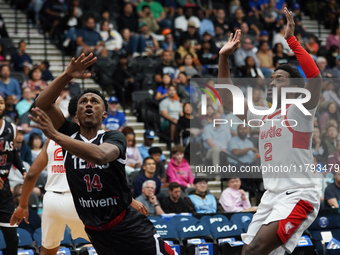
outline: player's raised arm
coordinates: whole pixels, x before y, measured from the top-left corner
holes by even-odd
[[[58,129],[63,125],[64,121],[64,117],[59,107],[54,104],[55,101],[58,97],[65,86],[74,78],[78,78],[83,79],[88,78],[92,75],[89,73],[85,73],[86,68],[92,65],[96,61],[96,57],[93,58],[93,54],[92,53],[85,57],[85,54],[81,54],[78,59],[72,58],[70,63],[64,72],[58,77],[54,80],[43,90],[35,101],[35,105],[46,112],[51,119],[53,124],[56,129]]]
[[[307,85],[306,83],[305,88],[309,90],[311,94],[311,99],[303,105],[305,108],[310,110],[315,108],[318,104],[321,91],[321,87],[322,83],[320,72],[313,59],[307,52],[299,43],[296,39],[294,35],[295,24],[292,12],[290,13],[286,7],[284,10],[287,20],[287,28],[284,36],[293,52],[294,52],[297,59],[300,65],[308,80]]]
[[[230,35],[229,41],[225,44],[219,52],[219,59],[218,80],[218,84],[233,84],[231,78],[230,74],[229,57],[236,49],[240,42],[241,34],[241,30],[236,30],[235,34],[234,36],[232,32]],[[219,94],[223,103],[223,105],[231,111],[233,111],[233,97],[231,92],[227,89],[219,89]],[[236,115],[242,120],[246,119],[248,109],[248,105],[245,101],[245,110],[244,115]]]
[[[31,166],[29,171],[24,181],[22,188],[21,197],[19,205],[12,215],[10,222],[10,225],[19,224],[24,217],[27,224],[28,222],[28,207],[29,197],[33,189],[40,174],[45,168],[47,164],[48,160],[47,151],[47,147],[49,143],[47,139],[41,151]]]

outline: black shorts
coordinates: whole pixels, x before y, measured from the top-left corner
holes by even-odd
[[[122,221],[116,226],[108,230],[100,231],[91,230],[85,227],[85,229],[89,237],[91,242],[99,255],[156,255],[160,254],[169,255],[175,255],[174,251],[165,243],[157,233],[153,225],[148,218],[133,208],[129,207],[126,215]]]

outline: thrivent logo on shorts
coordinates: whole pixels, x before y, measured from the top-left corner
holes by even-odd
[[[287,222],[289,223],[286,223],[285,228],[286,234],[290,234],[290,232],[294,227],[294,226],[291,222]]]

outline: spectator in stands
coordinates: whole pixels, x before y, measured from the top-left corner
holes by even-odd
[[[216,27],[220,27],[222,29],[223,35],[227,34],[229,31],[229,25],[226,19],[226,14],[224,9],[223,8],[219,8],[216,10],[216,14],[215,19],[213,22],[215,29],[215,33],[216,31]]]
[[[154,159],[150,157],[144,158],[142,170],[143,168],[143,170],[142,174],[138,176],[134,183],[134,198],[138,197],[143,191],[142,190],[142,186],[144,182],[148,180],[152,180],[155,182],[156,186],[153,192],[157,195],[160,191],[161,185],[161,181],[156,174],[156,163]]]
[[[184,10],[184,15],[178,16],[174,21],[174,26],[177,31],[181,33],[187,31],[188,26],[188,22],[191,21],[195,22],[195,27],[198,28],[199,28],[200,24],[200,20],[195,16],[193,14],[193,8],[189,7],[185,7]]]
[[[82,53],[88,54],[93,51],[96,55],[99,55],[103,57],[107,57],[107,51],[105,47],[105,44],[101,37],[99,33],[94,30],[95,28],[95,20],[93,17],[89,16],[86,20],[86,24],[85,28],[79,29],[77,33],[77,37],[76,41],[78,48],[77,46],[77,51],[76,55],[78,56]]]
[[[249,38],[253,41],[251,42],[258,42],[259,40],[260,31],[253,23],[250,30],[248,23],[244,21],[241,24],[240,28],[241,32],[241,41],[244,38],[248,37]]]
[[[327,26],[333,27],[334,25],[338,24],[338,20],[340,12],[340,10],[339,8],[336,0],[329,0],[327,6],[326,4],[325,13],[326,13],[325,16]]]
[[[267,41],[260,41],[259,49],[256,55],[259,60],[261,70],[264,76],[268,78],[269,77],[272,75],[274,67],[273,64],[273,58],[271,50],[269,50]]]
[[[32,99],[35,99],[36,95],[37,95],[44,90],[47,85],[46,81],[42,80],[42,73],[39,66],[35,66],[31,71],[29,75],[29,80],[25,81],[22,85],[22,89],[28,87],[31,89],[32,93],[31,92]]]
[[[214,124],[210,124],[206,126],[205,126],[203,130],[202,136],[204,143],[204,147],[208,150],[206,154],[206,159],[211,160],[212,160],[212,164],[215,166],[220,164],[220,153],[222,152],[228,154],[228,144],[231,138],[231,135],[229,126],[227,125]],[[221,119],[222,117],[220,113],[218,112],[214,112],[212,116],[212,119]]]
[[[276,8],[276,1],[274,0],[269,0],[268,6],[263,10],[262,17],[264,19],[265,25],[265,29],[269,31],[273,30],[275,27],[275,23],[278,16],[280,15],[277,9]]]
[[[153,130],[146,130],[143,135],[144,139],[144,140],[143,144],[139,147],[138,148],[141,155],[143,159],[143,161],[146,157],[150,157],[149,150],[151,148],[153,148],[153,144],[155,136],[155,134]],[[166,158],[162,153],[160,156],[160,161],[165,161],[166,159]]]
[[[193,187],[192,186],[194,180],[194,176],[191,172],[189,163],[188,163],[184,157],[184,155],[185,147],[179,145],[175,145],[171,150],[172,157],[169,164],[168,163],[167,172],[167,183],[176,182],[181,185],[182,189]]]
[[[337,171],[336,168],[337,166],[335,165],[340,165],[340,140],[337,140],[336,147],[336,151],[329,155],[327,161],[327,167],[328,171],[333,173]]]
[[[328,37],[327,36],[326,46],[326,50],[327,48],[328,52],[333,45],[338,47],[339,50],[340,46],[340,25],[338,24],[337,24],[332,27],[331,35],[330,33]]]
[[[208,104],[207,107],[206,114],[201,120],[201,124],[203,128],[207,126],[208,125],[213,123],[213,115],[215,111],[215,110],[211,104]]]
[[[156,170],[155,175],[160,179],[162,184],[162,188],[163,188],[167,187],[169,183],[167,183],[166,178],[166,172],[164,162],[166,162],[166,158],[165,157],[162,153],[162,151],[160,147],[152,147],[148,150],[148,154],[155,160],[156,164]]]
[[[139,43],[142,56],[149,56],[147,57],[157,56],[161,55],[163,51],[159,46],[159,44],[155,37],[150,34],[146,23],[142,22],[143,23],[139,23],[140,31],[140,39]]]
[[[131,33],[129,29],[127,28],[126,28],[121,31],[122,38],[123,40],[123,44],[122,46],[124,50],[125,50],[127,54],[132,56],[132,58],[139,57],[141,53],[137,52],[138,50],[139,39],[137,35]]]
[[[117,20],[118,26],[118,30],[121,31],[124,29],[127,29],[133,33],[138,33],[139,29],[138,28],[138,20],[133,10],[133,6],[132,3],[128,2],[127,2],[124,4],[123,11],[120,15]]]
[[[261,70],[258,66],[255,65],[255,62],[253,58],[254,57],[248,56],[245,59],[245,66],[242,66],[240,69],[242,74],[241,77],[254,78],[261,77],[259,78],[264,78],[264,76]]]
[[[9,37],[7,32],[5,23],[3,18],[1,14],[0,15],[0,38],[7,38]]]
[[[16,138],[16,149],[17,149],[21,159],[26,162],[30,165],[32,164],[32,155],[30,147],[27,145],[24,139],[24,135],[25,133],[22,127],[18,126],[18,130]]]
[[[191,45],[195,51],[196,52],[200,50],[201,48],[201,37],[199,33],[195,23],[192,19],[188,23],[187,31],[186,31],[181,34],[180,41],[183,44],[182,42],[186,39],[190,39]]]
[[[56,34],[60,32],[58,26],[63,17],[65,17],[67,13],[67,5],[63,2],[56,0],[49,0],[45,1],[40,11],[40,18],[46,27],[47,26],[51,27],[51,29],[49,32],[51,37],[55,37]]]
[[[142,15],[142,10],[143,6],[147,5],[149,6],[153,16],[154,17],[161,28],[171,28],[172,23],[171,20],[166,18],[166,15],[162,6],[160,3],[152,0],[145,0],[142,2],[140,2],[137,8],[138,15],[141,17]]]
[[[136,145],[135,133],[131,127],[124,127],[122,131],[126,138],[127,145],[126,154],[126,169],[125,169],[127,173],[128,174],[134,171],[139,171],[141,166],[143,162],[142,158]]]
[[[138,14],[140,14],[139,22],[142,23],[146,23],[146,24],[148,27],[150,33],[154,33],[159,30],[159,26],[156,20],[151,12],[150,8],[148,5],[144,5],[142,8],[142,11]]]
[[[186,199],[189,207],[189,212],[194,214],[197,213],[216,213],[222,211],[221,205],[219,204],[217,200],[212,194],[208,193],[208,179],[200,178],[195,178],[194,183],[195,190],[191,192],[187,199],[186,197]]]
[[[280,27],[279,33],[276,33],[273,37],[273,45],[278,44],[276,43],[281,43],[283,47],[283,52],[287,54],[289,56],[293,56],[294,54],[290,48],[284,36],[285,34],[286,29],[286,25],[284,25]]]
[[[193,113],[193,109],[190,103],[191,102],[187,102],[183,104],[183,116],[180,117],[178,121],[178,132],[180,135],[182,131],[182,136],[183,145],[186,146],[190,143],[194,141],[198,142],[198,138],[199,139],[202,132],[203,128],[199,120]]]
[[[327,67],[327,61],[325,57],[319,56],[316,60],[317,65],[320,71],[320,73],[323,79],[324,78],[332,78],[332,70]]]
[[[323,93],[323,97],[325,101],[327,101],[335,103],[339,106],[340,106],[340,100],[337,94],[334,90],[334,85],[332,81],[328,80],[329,81],[326,81],[325,89]]]
[[[338,124],[339,117],[336,104],[333,102],[329,102],[327,106],[326,110],[321,116],[319,120],[319,126],[322,131],[326,126],[328,120],[330,119],[334,119]],[[332,86],[332,84],[328,86]],[[328,96],[327,94],[326,97]]]
[[[253,101],[253,105],[255,106],[259,106],[266,107],[267,105],[266,101],[263,97],[260,89],[256,88],[254,89],[253,90],[253,95],[252,97]]]
[[[324,209],[337,208],[339,208],[339,204],[338,202],[340,199],[340,172],[338,171],[337,171],[333,173],[334,179],[334,183],[329,184],[325,190],[324,198],[325,202],[324,205]]]
[[[234,19],[231,23],[231,25],[230,26],[232,31],[235,32],[236,30],[241,28],[241,24],[244,20],[244,13],[242,9],[240,8],[238,8],[235,12]]]
[[[170,124],[170,134],[171,140],[175,140],[176,130],[176,126],[170,123],[169,120],[174,123],[177,124],[179,117],[183,115],[182,108],[182,107],[179,101],[175,99],[175,96],[177,96],[177,94],[175,86],[171,85],[168,88],[168,96],[166,99],[162,100],[160,104],[159,105],[160,114],[166,119],[161,124],[164,131]]]
[[[177,68],[172,65],[171,56],[171,52],[167,50],[164,50],[162,54],[162,61],[155,69],[155,74],[154,78],[156,83],[158,84],[162,83],[162,78],[164,74],[168,74],[173,79],[177,76],[178,70]]]
[[[177,66],[179,66],[183,65],[184,59],[185,56],[190,53],[193,56],[194,60],[198,60],[194,47],[191,45],[191,41],[189,38],[185,38],[182,43],[183,44],[179,45],[178,49],[175,54],[175,59]]]
[[[32,91],[30,87],[27,87],[23,89],[22,94],[22,98],[16,105],[15,109],[17,110],[19,117],[19,118],[26,112],[31,108],[31,106],[34,102],[34,100],[32,98]]]
[[[234,16],[237,9],[242,8],[240,1],[241,0],[231,0],[229,3],[229,10],[230,16]]]
[[[13,98],[11,95],[7,95],[5,98],[5,103],[6,107],[4,113],[5,117],[4,115],[5,120],[12,123],[16,125],[18,125],[19,121],[19,116],[14,104]]]
[[[228,145],[228,150],[231,156],[232,156],[243,163],[241,163],[237,162],[237,161],[230,157],[228,159],[230,163],[236,165],[238,168],[242,166],[248,165],[252,165],[255,161],[257,159],[258,149],[254,146],[253,142],[248,139],[247,136],[247,126],[246,128],[243,124],[239,124],[237,130],[237,136],[234,137],[230,139],[230,141]]]
[[[172,79],[170,75],[168,74],[164,74],[162,79],[162,83],[159,87],[158,85],[157,91],[155,97],[156,100],[160,102],[167,98],[168,94],[168,89],[171,84],[172,86]]]
[[[115,92],[115,94],[120,95],[121,95],[122,89],[124,87],[126,91],[135,91],[140,90],[140,84],[141,80],[138,75],[136,66],[132,65],[128,65],[128,60],[127,55],[123,54],[120,54],[118,64],[115,69],[112,76],[113,80],[113,83],[111,88],[114,88]]]
[[[319,156],[323,155],[324,151],[323,147],[321,145],[321,134],[320,130],[318,126],[314,126],[314,128],[312,138],[312,149],[313,155],[318,156]]]
[[[32,133],[29,137],[29,141],[28,144],[31,149],[32,159],[32,164],[40,152],[43,144],[42,139],[40,135],[36,133]]]
[[[148,216],[154,216],[164,214],[164,212],[161,207],[155,195],[155,189],[156,183],[152,180],[148,180],[143,183],[142,190],[142,194],[137,197],[136,200],[137,201],[141,202],[147,209],[149,213]]]
[[[122,47],[123,41],[122,36],[115,30],[110,28],[109,23],[107,20],[104,20],[101,24],[100,28],[100,32],[99,32],[102,39],[105,43],[105,46],[106,50],[110,53],[110,56],[112,56],[114,52],[118,52]]]
[[[49,69],[50,65],[48,61],[42,61],[40,65],[40,70],[42,71],[42,75],[41,79],[45,81],[52,81],[54,78],[52,74]]]
[[[6,95],[10,95],[13,97],[14,103],[15,105],[21,98],[21,93],[20,86],[18,82],[15,78],[10,78],[10,67],[7,65],[2,65],[0,68],[0,74],[1,78],[0,85],[0,94],[5,98]]]
[[[305,42],[305,47],[308,53],[310,53],[312,55],[316,55],[319,49],[319,46],[317,42],[317,38],[313,35],[312,34],[309,38],[309,40],[306,44]]]
[[[222,48],[225,43],[227,43],[229,39],[228,35],[224,33],[223,27],[222,27],[218,25],[216,26],[215,27],[215,35],[214,40],[218,49]]]
[[[200,9],[197,11],[197,15],[200,21],[199,31],[199,35],[202,36],[205,32],[209,32],[212,36],[215,36],[214,25],[210,19],[206,18],[205,13],[206,12]]]
[[[108,105],[107,118],[103,120],[102,125],[104,130],[108,131],[109,130],[115,130],[122,131],[126,124],[125,114],[123,112],[119,111],[118,112],[119,104],[117,97],[111,96],[108,101]]]
[[[183,103],[189,102],[196,103],[198,99],[196,98],[198,97],[197,92],[194,87],[190,85],[189,80],[186,73],[184,72],[182,72],[178,74],[178,77],[176,81],[177,83],[176,88],[177,86],[177,93],[180,99],[180,102]]]
[[[256,18],[259,19],[260,17],[260,13],[261,15],[265,7],[265,3],[263,1],[259,0],[251,0],[248,2],[249,6],[249,12],[253,12]]]
[[[324,149],[324,158],[329,158],[327,157],[336,151],[337,138],[339,133],[336,127],[332,125],[329,125],[326,130],[326,137],[323,141],[322,139],[322,146]]]
[[[193,59],[193,55],[189,53],[184,57],[183,65],[179,67],[179,71],[181,72],[185,72],[187,74],[187,78],[189,79],[195,75],[199,75],[198,69],[195,66]]]
[[[101,12],[101,18],[97,24],[96,27],[97,32],[99,32],[103,29],[101,29],[102,24],[106,21],[109,27],[109,30],[117,30],[117,26],[115,21],[111,15],[110,17],[110,13],[109,10],[105,9]]]
[[[235,63],[237,67],[240,67],[245,65],[246,63],[245,61],[248,56],[252,57],[255,62],[256,66],[259,67],[260,65],[259,61],[256,55],[253,51],[253,46],[252,42],[250,38],[244,38],[242,42],[242,47],[236,50],[234,55],[235,57]]]
[[[177,46],[175,42],[173,37],[172,32],[170,29],[167,28],[162,31],[162,35],[164,36],[164,40],[162,44],[163,52],[164,54],[164,51],[168,51],[172,54],[177,48]]]
[[[339,54],[336,58],[336,67],[335,65],[332,69],[332,77],[335,78],[340,78],[340,56]]]
[[[22,72],[26,75],[28,75],[29,71],[31,70],[33,66],[33,62],[31,58],[26,52],[26,44],[24,41],[20,41],[18,45],[18,51],[12,56],[11,63],[13,66],[14,71]]]
[[[187,202],[182,198],[181,197],[181,187],[177,182],[173,182],[169,184],[169,196],[162,200],[161,202],[161,206],[164,212],[167,213],[174,213],[178,214],[180,213],[189,212],[189,208]]]
[[[270,51],[272,49],[272,45],[270,41],[269,40],[269,35],[268,31],[264,30],[262,30],[259,35],[259,42],[264,41],[268,43],[268,47]]]
[[[227,182],[228,188],[223,191],[219,200],[219,202],[222,206],[225,212],[229,213],[232,212],[237,212],[254,211],[254,208],[251,208],[251,205],[249,199],[248,193],[247,193],[242,189],[240,189],[241,185],[241,181],[240,178],[231,178],[227,180]]]
[[[289,62],[289,56],[285,53],[283,51],[283,47],[282,43],[276,43],[273,50],[274,55],[273,59],[273,63],[274,67],[276,67],[282,64],[288,64]]]
[[[82,24],[81,19],[82,12],[80,8],[79,10],[78,7],[71,5],[68,11],[67,17],[63,18],[63,19],[60,26],[61,26],[61,30],[65,31],[64,32],[64,37],[65,39],[63,43],[63,47],[68,48],[71,43],[71,48],[75,47],[76,38],[77,34],[77,30],[81,27]]]

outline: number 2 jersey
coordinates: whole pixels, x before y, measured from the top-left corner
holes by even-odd
[[[286,115],[281,115],[281,109],[276,110],[273,114],[264,116],[255,115],[248,110],[247,117],[247,121],[252,120],[262,120],[264,125],[260,127],[259,142],[259,150],[261,158],[261,163],[264,188],[273,192],[280,192],[298,188],[315,187],[317,175],[312,171],[313,163],[313,157],[311,148],[312,144],[312,134],[314,126],[314,116],[317,108],[308,111],[311,115],[304,115],[296,105],[289,105],[287,109]],[[249,123],[252,125],[261,125],[260,121],[256,121]],[[257,107],[258,110],[269,109],[264,107]]]
[[[14,124],[8,122],[3,119],[2,124],[0,131],[0,176],[4,181],[3,187],[0,191],[0,223],[8,223],[11,215],[14,210],[14,203],[12,194],[10,188],[8,177],[13,160],[14,154],[14,146],[13,141],[16,136],[16,128]]]
[[[131,192],[127,184],[125,171],[126,151],[126,140],[124,135],[118,131],[107,131],[99,130],[94,138],[88,140],[80,134],[78,125],[72,121],[66,120],[64,124],[58,131],[78,140],[97,145],[108,143],[116,145],[120,151],[119,157],[115,160],[104,165],[97,165],[86,161],[73,155],[67,151],[63,150],[65,170],[67,178],[77,212],[80,218],[85,225],[93,226],[97,226],[109,223],[124,211],[131,204],[132,200]],[[93,152],[88,151],[89,155]]]

